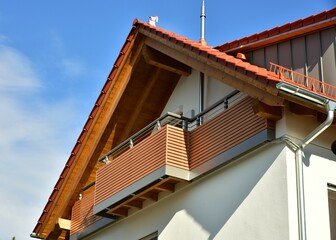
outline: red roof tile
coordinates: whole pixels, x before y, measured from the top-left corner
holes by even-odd
[[[299,30],[300,28],[307,27],[311,26],[315,24],[319,24],[325,21],[336,17],[336,8],[325,11],[315,15],[289,23],[264,31],[263,32],[246,37],[223,44],[216,47],[215,48],[221,51],[225,52],[244,45],[251,44],[274,37],[291,32],[295,30]]]
[[[248,63],[229,55],[214,48],[209,46],[205,46],[200,43],[178,35],[172,32],[167,31],[161,28],[155,27],[136,19],[133,23],[134,26],[142,29],[161,38],[165,39],[172,43],[182,47],[193,52],[198,55],[207,58],[212,61],[217,62],[230,68],[233,70],[236,70],[251,77],[252,75],[258,81],[258,76],[263,77],[267,76],[267,80],[272,81],[278,81],[278,79],[273,77],[273,75],[267,74],[267,70],[254,65]]]

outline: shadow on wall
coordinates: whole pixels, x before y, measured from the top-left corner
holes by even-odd
[[[174,194],[174,203],[175,206],[183,206],[179,209],[170,209],[170,213],[175,213],[159,235],[161,239],[171,239],[172,235],[177,237],[175,239],[193,240],[198,239],[268,239],[283,239],[284,236],[288,237],[288,215],[283,213],[287,210],[287,191],[285,175],[286,163],[281,156],[275,161],[274,156],[281,154],[281,148],[274,149],[273,145],[273,151],[268,153],[269,158],[262,158],[258,157],[257,153],[252,153],[247,157],[192,184],[184,190]],[[275,232],[284,231],[284,234],[275,234],[279,236],[274,238],[269,234],[264,232]],[[269,231],[265,231],[265,221],[270,227]],[[275,223],[274,230],[271,222]]]

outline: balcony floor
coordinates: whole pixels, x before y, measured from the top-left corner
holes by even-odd
[[[120,217],[127,217],[130,209],[143,209],[143,204],[145,200],[150,200],[155,202],[159,200],[159,194],[162,192],[174,193],[176,184],[183,182],[185,183],[189,183],[189,181],[173,177],[167,177],[165,178],[161,178],[156,181],[133,194],[123,199],[110,207],[108,211],[104,214],[106,218],[109,214],[111,218]]]

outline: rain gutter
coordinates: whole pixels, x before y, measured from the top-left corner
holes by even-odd
[[[282,83],[277,84],[277,88],[282,91],[296,96],[301,98],[318,104],[323,106],[327,111],[327,117],[325,121],[305,137],[300,144],[295,144],[290,138],[291,145],[294,146],[295,153],[296,175],[296,182],[297,202],[298,220],[298,224],[299,240],[307,240],[306,227],[305,202],[304,182],[303,169],[303,159],[304,153],[303,151],[305,147],[328,128],[332,123],[334,119],[334,112],[336,108],[336,102],[333,101],[323,96],[317,94],[311,91],[284,82],[280,82]]]

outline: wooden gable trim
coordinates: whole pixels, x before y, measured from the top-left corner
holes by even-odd
[[[106,96],[100,106],[85,138],[81,144],[75,158],[74,163],[71,167],[66,178],[54,201],[52,206],[40,228],[39,237],[46,238],[50,235],[54,235],[52,232],[59,217],[67,218],[71,215],[72,200],[76,194],[78,194],[84,183],[83,178],[85,172],[90,161],[97,161],[97,159],[92,159],[92,155],[108,122],[112,115],[129,81],[133,66],[141,52],[143,41],[134,49],[133,48],[135,36],[133,36],[132,40],[129,44],[128,49],[133,49],[125,52],[121,52],[122,58],[118,58],[115,64],[116,72],[111,71],[110,75],[107,81],[111,83],[107,89]]]
[[[168,56],[186,64],[193,68],[202,72],[214,78],[219,80],[228,85],[253,97],[256,98],[265,103],[274,106],[283,106],[284,99],[278,96],[278,90],[272,86],[267,86],[263,83],[247,76],[246,75],[230,69],[217,62],[212,61],[193,52],[170,42],[146,31],[139,28],[140,32],[148,36],[145,43],[156,50],[166,54]]]

